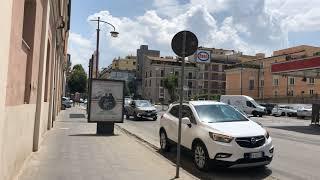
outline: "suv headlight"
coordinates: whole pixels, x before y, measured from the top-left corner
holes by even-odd
[[[214,132],[209,132],[209,136],[215,141],[227,143],[230,143],[233,139],[233,137],[221,134],[213,133]]]
[[[270,136],[268,131],[266,130],[265,136],[267,140],[268,139],[269,139]]]

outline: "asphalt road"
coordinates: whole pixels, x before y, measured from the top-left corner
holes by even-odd
[[[252,120],[261,122],[269,131],[275,147],[275,154],[272,163],[265,168],[223,169],[214,169],[207,173],[198,171],[193,165],[190,153],[187,151],[182,151],[182,167],[190,173],[202,179],[273,179],[320,179],[320,127],[316,127],[310,126],[310,120],[302,120],[294,118],[265,116],[261,118],[252,118]],[[157,121],[143,120],[141,121],[125,120],[123,124],[118,124],[118,125],[154,145],[159,146],[159,139],[158,135],[159,125],[159,119]],[[176,150],[173,150],[166,154],[162,154],[163,156],[173,162],[175,162]],[[160,117],[163,112],[159,112],[159,118]]]

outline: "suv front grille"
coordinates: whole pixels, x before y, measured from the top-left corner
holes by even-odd
[[[240,145],[241,147],[250,148],[254,148],[262,146],[265,142],[265,137],[263,136],[255,136],[253,137],[246,137],[236,138],[235,140],[239,146]]]

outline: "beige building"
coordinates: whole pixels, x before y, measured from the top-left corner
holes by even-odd
[[[142,69],[142,96],[146,99],[152,100],[154,102],[159,102],[162,97],[166,103],[170,100],[169,92],[164,87],[164,80],[168,75],[172,73],[179,77],[181,74],[181,62],[176,60],[172,57],[159,57],[145,56],[143,61],[144,66]],[[184,92],[184,97],[191,97],[197,93],[197,89],[196,82],[197,72],[198,68],[197,68],[195,63],[186,62],[185,71],[185,79],[184,86],[188,87]],[[180,87],[180,81],[178,81],[179,85]]]
[[[65,75],[66,53],[68,36],[70,12],[70,4],[69,0],[58,0],[54,1],[44,0],[8,0],[1,2],[0,16],[5,18],[1,21],[0,48],[0,81],[1,79],[0,89],[0,180],[8,180],[14,177],[32,151],[37,151],[42,140],[47,130],[50,130],[57,115],[60,110],[61,98],[65,80]]]
[[[318,56],[320,55],[320,47],[316,47],[303,45],[299,46],[275,51],[271,57],[263,58],[257,58],[254,60],[235,65],[225,71],[226,73],[226,94],[240,94],[247,95],[262,101],[285,102],[291,102],[304,103],[304,100],[309,97],[311,98],[320,92],[320,80],[313,78],[293,77],[271,74],[271,64],[274,63],[308,58]]]
[[[114,59],[112,62],[112,69],[115,70],[122,70],[135,71],[136,69],[136,56],[126,56],[125,58],[121,58],[119,57],[118,59]]]

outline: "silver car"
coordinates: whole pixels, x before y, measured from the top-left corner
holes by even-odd
[[[147,100],[132,100],[128,106],[125,106],[125,114],[127,119],[129,119],[131,115],[132,117],[133,115],[134,120],[138,120],[142,118],[150,118],[155,121],[156,119],[157,121],[157,111],[155,107]]]

